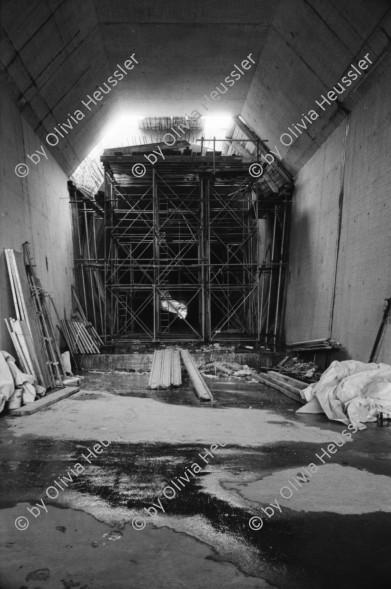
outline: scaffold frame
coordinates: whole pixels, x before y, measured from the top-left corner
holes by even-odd
[[[200,156],[166,155],[165,160],[154,165],[146,164],[141,154],[119,155],[102,155],[105,174],[105,187],[99,210],[77,199],[79,230],[79,256],[77,263],[87,314],[92,313],[101,336],[106,344],[137,341],[159,342],[164,341],[259,341],[275,346],[280,336],[284,276],[287,209],[290,199],[280,194],[264,199],[258,197],[248,174],[248,165],[235,156]],[[188,309],[187,317],[181,317],[161,307],[164,300],[177,301]],[[268,247],[260,260],[259,219],[266,219]],[[133,175],[134,165],[145,164],[146,173],[140,177]],[[89,286],[99,293],[88,296]],[[84,246],[80,236],[84,236]]]

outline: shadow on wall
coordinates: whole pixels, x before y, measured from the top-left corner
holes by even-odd
[[[314,270],[310,237],[310,221],[308,212],[304,212],[299,216],[294,217],[294,233],[292,229],[292,221],[289,251],[288,267],[287,293],[284,314],[285,338],[286,344],[295,341],[302,341],[313,338],[312,329],[314,321],[315,306],[317,287],[316,274]]]

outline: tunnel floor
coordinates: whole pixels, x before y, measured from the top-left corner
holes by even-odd
[[[343,426],[318,415],[297,416],[295,402],[262,385],[222,380],[210,381],[215,402],[209,406],[201,405],[186,382],[181,390],[153,392],[146,390],[146,375],[87,373],[79,393],[43,411],[24,417],[2,417],[0,435],[0,503],[2,524],[0,534],[0,589],[71,589],[274,587],[283,589],[308,588],[378,588],[388,586],[391,575],[391,428],[368,424],[368,429],[342,437]]]

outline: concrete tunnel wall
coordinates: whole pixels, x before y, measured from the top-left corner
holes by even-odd
[[[285,324],[287,342],[321,338],[331,336],[341,342],[344,349],[342,356],[364,361],[368,360],[383,313],[384,299],[391,296],[391,200],[390,196],[391,176],[390,154],[391,150],[391,103],[389,99],[391,92],[391,58],[387,57],[377,69],[364,95],[348,116],[297,174],[293,205],[290,244],[290,262]],[[386,336],[377,361],[391,362],[391,338]],[[345,137],[346,141],[346,162],[343,166]]]
[[[45,143],[48,160],[44,160],[35,165],[29,162],[27,155],[40,148],[42,143],[17,108],[12,91],[0,72],[0,82],[2,89],[0,96],[0,147],[1,153],[0,188],[0,349],[15,353],[3,318],[16,317],[4,254],[4,248],[12,248],[20,252],[25,241],[29,241],[36,264],[36,270],[43,287],[51,294],[61,317],[65,309],[68,314],[71,309],[71,284],[73,284],[73,255],[70,208],[67,187],[67,177],[50,153]],[[17,178],[14,169],[19,162],[29,163],[30,171],[26,178]]]

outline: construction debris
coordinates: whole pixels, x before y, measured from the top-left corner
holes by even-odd
[[[285,374],[289,374],[294,375],[299,377],[307,382],[313,382],[318,381],[322,373],[322,372],[317,364],[313,362],[305,362],[301,360],[297,357],[286,356],[277,366],[274,370],[283,372]]]
[[[246,365],[241,365],[237,363],[231,362],[221,362],[215,361],[202,365],[199,369],[202,374],[206,376],[218,376],[218,375],[250,380],[255,373],[255,371]]]
[[[202,352],[234,352],[235,350],[235,346],[230,346],[217,343],[212,343],[214,344],[210,344],[204,345],[197,350],[197,351]]]
[[[307,383],[301,381],[279,373],[280,372],[270,371],[260,374],[246,365],[243,366],[234,362],[211,362],[200,367],[201,373],[206,376],[219,377],[229,377],[246,381],[247,382],[259,382],[272,387],[281,392],[290,398],[302,404],[304,403],[302,398],[301,391],[307,387]],[[279,366],[285,365],[289,357],[281,362]]]

